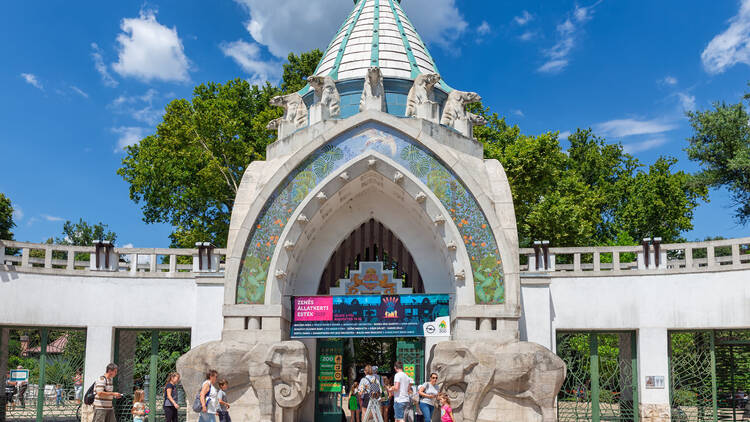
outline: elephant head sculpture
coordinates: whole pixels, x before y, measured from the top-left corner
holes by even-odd
[[[287,341],[273,344],[257,344],[247,356],[252,356],[248,362],[248,372],[250,381],[259,399],[260,413],[260,421],[265,422],[272,422],[280,419],[276,415],[276,411],[293,414],[302,403],[310,392],[309,377],[309,365],[307,355],[307,350],[304,344],[298,341]],[[281,420],[286,420],[294,417],[282,415]],[[276,409],[275,403],[280,409]]]
[[[537,344],[524,342],[502,343],[485,342],[473,343],[449,341],[437,344],[433,352],[431,367],[438,375],[438,380],[442,390],[457,398],[455,406],[463,421],[476,421],[479,415],[481,404],[489,394],[496,394],[528,404],[540,413],[544,422],[556,422],[555,399],[565,378],[566,368],[564,362],[549,350]]]

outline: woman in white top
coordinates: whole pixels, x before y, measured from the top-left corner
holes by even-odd
[[[435,403],[438,393],[436,385],[438,380],[438,375],[435,373],[431,373],[429,381],[419,387],[418,393],[419,391],[420,401],[419,406],[424,418],[425,422],[430,422],[435,408]]]
[[[219,403],[217,398],[218,390],[215,386],[218,374],[217,371],[212,369],[206,373],[206,380],[203,382],[200,393],[200,399],[202,407],[202,410],[199,417],[198,422],[216,422],[216,415]]]

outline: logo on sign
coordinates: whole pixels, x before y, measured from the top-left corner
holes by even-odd
[[[432,322],[424,323],[423,328],[425,336],[450,336],[450,322],[449,317],[440,317]]]

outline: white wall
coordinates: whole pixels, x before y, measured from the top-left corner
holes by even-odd
[[[546,345],[544,341],[554,342],[555,332],[561,330],[595,331],[600,330],[632,330],[637,332],[640,396],[640,403],[669,404],[669,387],[668,330],[696,329],[750,328],[750,270],[715,272],[597,277],[548,277],[546,282],[539,277],[522,279],[523,316],[520,322],[522,339]],[[666,389],[645,389],[645,376],[665,376]]]
[[[107,277],[105,272],[98,276],[51,275],[10,272],[0,272],[0,325],[17,326],[34,326],[87,328],[86,385],[102,374],[106,365],[112,360],[114,332],[115,328],[141,328],[190,329],[192,346],[208,341],[220,339],[222,326],[223,278],[206,278],[197,280],[190,278],[173,278]]]

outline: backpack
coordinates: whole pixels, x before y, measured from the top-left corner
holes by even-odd
[[[199,390],[194,400],[192,407],[193,411],[197,413],[201,413],[202,411],[202,404],[200,400],[200,390]],[[209,389],[206,394],[206,405],[207,407],[210,400],[209,396],[211,389],[211,387],[209,384]],[[201,391],[202,389],[203,383],[202,385],[201,383]]]
[[[95,398],[96,395],[95,390],[96,382],[94,382],[91,386],[86,392],[83,399],[84,404],[85,404],[89,406],[93,405]]]

